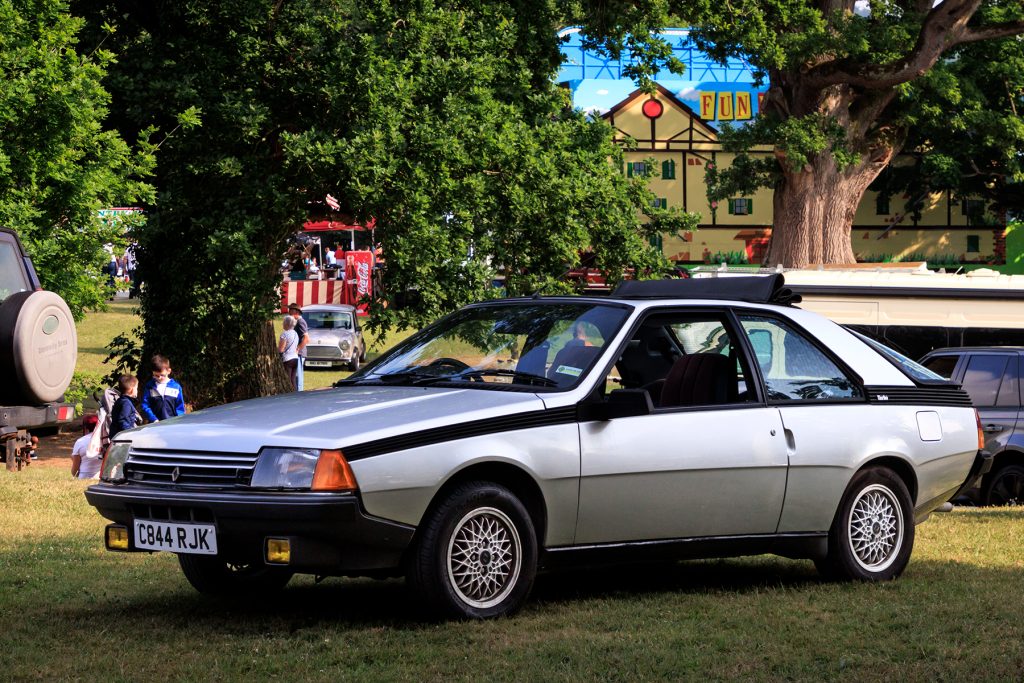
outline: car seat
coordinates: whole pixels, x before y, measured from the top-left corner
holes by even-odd
[[[672,367],[662,387],[659,402],[659,407],[671,407],[725,404],[737,401],[737,379],[734,360],[724,355],[716,353],[694,353],[679,358]]]

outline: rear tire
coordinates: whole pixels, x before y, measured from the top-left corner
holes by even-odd
[[[905,484],[892,470],[878,467],[862,470],[855,475],[848,486],[830,530],[827,557],[814,562],[822,575],[830,579],[873,581],[892,580],[899,576],[908,564],[913,546],[915,529],[911,497]]]
[[[537,545],[535,529],[527,510],[515,495],[505,487],[490,482],[469,482],[458,487],[430,512],[420,530],[409,564],[407,578],[410,585],[430,606],[449,617],[479,619],[510,615],[524,604],[532,588],[537,567]]]
[[[268,566],[264,564],[232,564],[217,556],[178,554],[179,564],[187,580],[199,592],[208,595],[234,597],[274,592],[284,588],[291,578],[292,572],[286,568]]]
[[[1010,464],[999,468],[985,478],[982,500],[984,505],[995,506],[1024,505],[1024,466],[1017,464]]]

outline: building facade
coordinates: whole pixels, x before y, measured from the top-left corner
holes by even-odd
[[[723,64],[713,62],[693,46],[684,28],[665,31],[676,57],[687,65],[686,80],[659,79],[653,96],[635,89],[622,70],[627,64],[585,51],[576,28],[562,31],[566,61],[559,78],[572,91],[575,105],[602,117],[614,128],[616,140],[627,146],[623,171],[628,175],[644,174],[653,159],[651,187],[660,206],[679,208],[700,215],[699,230],[681,235],[662,235],[661,248],[670,260],[689,263],[726,261],[760,263],[769,240],[773,219],[773,191],[764,187],[751,196],[736,196],[715,205],[708,201],[705,177],[709,164],[727,169],[736,155],[724,150],[717,135],[723,122],[740,125],[756,116],[767,87],[758,83],[749,64],[735,59]],[[928,260],[939,263],[1005,263],[1005,229],[985,222],[982,202],[941,192],[919,199],[916,211],[907,211],[908,196],[882,196],[868,190],[857,212],[852,232],[852,247],[859,261]],[[772,149],[766,147],[749,153],[769,155]],[[897,158],[895,164],[911,162],[910,157]]]

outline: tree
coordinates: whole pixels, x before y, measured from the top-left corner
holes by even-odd
[[[403,308],[372,302],[376,327],[418,325],[469,300],[497,295],[491,281],[500,273],[510,294],[524,294],[556,280],[591,245],[613,276],[628,266],[656,272],[661,258],[648,244],[653,232],[690,227],[691,217],[655,210],[649,227],[638,225],[638,210],[650,205],[644,179],[625,179],[617,169],[619,154],[608,127],[571,109],[567,94],[551,82],[559,61],[552,8],[543,5],[484,2],[394,4],[380,0],[265,2],[78,3],[97,33],[103,22],[118,22],[118,65],[110,72],[121,131],[172,126],[172,112],[194,107],[203,124],[172,136],[159,150],[158,200],[139,235],[146,350],[169,354],[194,403],[200,406],[281,391],[285,386],[268,319],[279,304],[280,261],[289,238],[311,212],[324,212],[327,192],[339,199],[344,215],[363,222],[373,218],[387,261],[385,297],[406,302]]]
[[[912,162],[892,166],[879,176],[872,188],[889,195],[907,197],[904,215],[913,215],[916,203],[930,193],[947,191],[980,209],[987,209],[987,216],[974,216],[1005,227],[1007,215],[1020,215],[1024,210],[1024,121],[1020,118],[1024,104],[1024,41],[1013,38],[968,44],[954,50],[943,64],[918,81],[906,98],[908,133],[905,149],[922,151],[911,157]]]
[[[44,287],[61,295],[79,320],[86,309],[102,305],[109,294],[99,268],[109,260],[102,247],[107,241],[123,248],[124,223],[100,219],[100,208],[134,203],[152,197],[152,189],[144,181],[154,161],[145,141],[134,152],[115,131],[102,128],[110,97],[101,84],[112,55],[103,49],[92,49],[86,54],[78,53],[78,34],[84,22],[69,15],[66,3],[59,0],[0,0],[0,173],[0,224],[15,228],[29,253]]]
[[[946,70],[958,47],[1024,33],[1024,5],[1018,0],[912,0],[872,1],[859,10],[855,0],[741,0],[725,3],[701,0],[652,5],[621,2],[585,3],[582,18],[590,34],[614,53],[629,49],[637,58],[639,74],[650,74],[664,58],[664,45],[652,33],[669,23],[672,14],[694,28],[692,38],[713,57],[744,56],[771,80],[758,120],[746,128],[726,131],[722,140],[737,152],[756,144],[770,144],[775,154],[765,160],[742,155],[734,166],[713,179],[725,191],[763,186],[774,187],[774,230],[766,261],[791,266],[854,261],[850,238],[853,217],[865,190],[905,146],[912,121],[907,99],[915,90],[914,84],[938,67]]]

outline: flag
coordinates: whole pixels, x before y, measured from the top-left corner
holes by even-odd
[[[331,209],[336,211],[340,209],[340,204],[336,198],[329,194],[326,194],[326,203]]]

